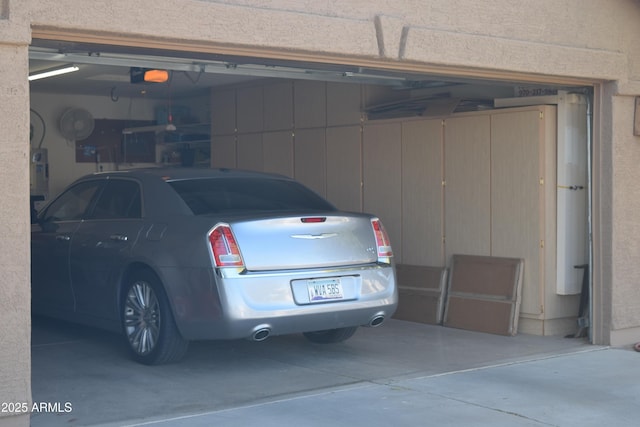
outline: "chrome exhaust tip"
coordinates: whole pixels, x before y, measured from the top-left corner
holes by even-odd
[[[376,315],[369,321],[368,326],[371,327],[376,327],[381,325],[385,320],[385,316],[380,314],[378,315]]]
[[[272,331],[268,328],[260,328],[253,332],[251,336],[251,340],[253,341],[260,342],[265,340],[270,336],[271,332]]]

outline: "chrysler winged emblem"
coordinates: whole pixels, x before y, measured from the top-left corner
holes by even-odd
[[[336,233],[323,233],[319,234],[295,234],[291,235],[292,238],[301,239],[308,239],[312,240],[319,239],[323,239],[335,237],[339,234]]]

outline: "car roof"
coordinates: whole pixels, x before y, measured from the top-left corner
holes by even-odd
[[[182,198],[175,192],[167,190],[166,182],[195,179],[224,179],[247,178],[272,179],[291,181],[294,179],[281,175],[235,169],[217,168],[163,167],[149,167],[147,168],[138,168],[116,171],[98,172],[86,175],[78,179],[76,183],[89,180],[104,179],[127,178],[137,180],[145,187],[144,196],[145,212],[162,212],[167,215],[191,213]]]

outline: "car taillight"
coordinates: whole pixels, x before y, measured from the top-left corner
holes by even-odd
[[[306,223],[321,223],[325,222],[327,218],[325,217],[303,217],[302,219],[301,217],[301,222]]]
[[[377,218],[372,218],[371,222],[375,237],[377,249],[377,254],[380,261],[382,261],[381,258],[388,258],[393,256],[393,253],[388,235],[380,220]]]
[[[210,231],[208,238],[211,246],[214,262],[216,267],[240,267],[244,265],[242,257],[239,250],[238,245],[231,229],[227,224],[220,224]]]

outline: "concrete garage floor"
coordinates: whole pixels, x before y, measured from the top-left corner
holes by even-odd
[[[636,426],[640,417],[640,354],[627,349],[615,349],[589,345],[586,340],[522,335],[507,337],[392,320],[375,329],[361,328],[350,341],[332,346],[308,343],[302,336],[274,337],[260,343],[246,341],[193,343],[186,359],[178,364],[149,367],[130,362],[119,335],[35,317],[32,330],[32,390],[34,402],[59,403],[62,412],[33,413],[31,427],[80,426],[318,426],[408,426],[427,425],[450,426]]]

